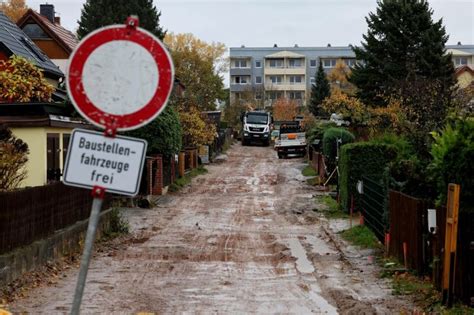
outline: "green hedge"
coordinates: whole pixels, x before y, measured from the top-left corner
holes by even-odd
[[[359,210],[361,205],[360,195],[356,192],[356,183],[363,176],[369,176],[378,180],[383,178],[388,163],[395,158],[397,154],[395,147],[386,144],[370,142],[360,142],[344,145],[341,150],[339,164],[339,189],[341,205],[346,211],[350,210],[351,195],[353,195],[356,209]]]
[[[345,129],[341,128],[329,128],[324,132],[323,137],[323,153],[326,158],[327,165],[330,172],[334,169],[336,165],[337,147],[337,140],[340,139],[343,141],[339,145],[339,149],[341,149],[342,145],[353,142],[355,138],[354,135]]]

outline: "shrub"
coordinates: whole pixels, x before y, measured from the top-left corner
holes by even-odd
[[[326,157],[327,165],[330,171],[331,171],[335,168],[337,161],[336,161],[338,146],[339,145],[339,150],[345,144],[353,142],[355,138],[353,134],[346,130],[342,128],[329,128],[324,132],[323,137],[323,153]],[[338,144],[338,140],[342,141]]]
[[[461,193],[460,208],[464,210],[471,209],[474,207],[474,173],[474,119],[469,119],[463,120],[456,122],[453,126],[448,124],[440,134],[434,133],[434,144],[432,145],[431,152],[433,159],[429,169],[432,176],[436,184],[438,196],[438,203],[446,203],[447,188],[449,183],[455,183],[461,185]]]
[[[315,139],[320,139],[322,140],[324,132],[328,129],[331,128],[336,127],[336,124],[332,122],[320,122],[316,124],[306,132],[306,137],[308,141],[308,143],[312,143]]]
[[[28,160],[28,156],[29,150],[27,144],[20,139],[17,139],[8,128],[3,125],[0,125],[0,191],[5,190],[12,190],[19,187],[21,183],[27,176],[27,171],[25,167]]]
[[[356,182],[361,179],[363,175],[372,177],[378,180],[384,180],[385,172],[389,162],[396,158],[396,150],[394,146],[373,142],[358,142],[342,146],[339,164],[339,189],[341,205],[344,210],[349,211],[350,209],[351,195],[354,196],[354,201],[356,209],[361,209],[361,201],[360,196],[356,190]]]

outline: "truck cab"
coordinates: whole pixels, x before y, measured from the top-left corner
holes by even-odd
[[[242,122],[242,145],[247,145],[253,142],[257,142],[261,143],[266,146],[268,146],[270,142],[270,135],[271,131],[272,117],[270,113],[263,111],[249,111],[242,114],[241,118]]]

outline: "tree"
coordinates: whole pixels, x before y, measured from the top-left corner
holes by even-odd
[[[133,15],[137,15],[139,19],[139,26],[149,31],[162,40],[167,32],[160,26],[160,18],[161,14],[154,5],[152,0],[136,0],[132,1],[128,0],[87,0],[82,9],[77,34],[80,39],[84,37],[91,32],[101,27],[113,24],[123,24],[128,16]]]
[[[297,103],[293,100],[290,100],[286,98],[278,98],[273,105],[273,116],[276,121],[289,121],[293,120],[296,116],[298,111],[298,107]]]
[[[169,49],[174,62],[175,74],[186,87],[186,93],[179,101],[180,107],[189,108],[194,107],[200,110],[215,110],[217,100],[221,100],[225,99],[224,87],[222,73],[227,69],[223,57],[226,50],[225,45],[221,43],[207,43],[197,38],[191,34],[175,34],[171,33],[166,35],[164,40]]]
[[[28,9],[26,5],[25,0],[8,0],[8,1],[0,3],[0,10],[14,22],[16,22],[25,14]]]
[[[309,105],[309,109],[314,116],[319,116],[322,114],[321,107],[323,101],[326,97],[330,96],[330,86],[323,68],[321,60],[320,59],[319,66],[317,72],[315,76],[315,84],[312,85],[311,93],[311,97]]]
[[[347,80],[350,76],[352,71],[344,62],[342,59],[338,59],[334,68],[328,73],[327,78],[329,82],[331,87],[331,92],[335,89],[339,89],[347,94],[352,95],[355,93],[355,86]]]
[[[355,97],[350,96],[345,93],[339,89],[335,88],[329,97],[324,99],[321,106],[324,111],[328,113],[332,113],[341,114],[344,119],[356,124],[361,124],[367,120],[367,110],[365,105],[360,100]]]
[[[25,166],[28,160],[27,156],[29,152],[27,144],[13,136],[11,131],[3,125],[0,125],[0,190],[11,190],[17,188],[26,177],[27,173]]]
[[[182,146],[182,131],[178,114],[172,101],[157,118],[145,126],[127,133],[130,136],[144,139],[148,141],[147,154],[156,154],[173,155],[180,151]]]
[[[453,66],[450,55],[445,54],[445,44],[448,39],[441,19],[433,23],[432,16],[433,12],[426,0],[378,0],[378,6],[375,13],[370,13],[366,19],[368,26],[368,32],[363,37],[362,47],[353,47],[357,60],[362,61],[355,65],[350,80],[358,89],[357,94],[365,104],[387,106],[387,98],[396,95],[404,98],[405,87],[409,87],[414,80],[429,80],[438,85],[440,90],[431,97],[444,103],[449,100],[452,88],[455,82]],[[405,107],[410,107],[413,103],[401,103]]]
[[[183,137],[185,146],[189,146],[206,145],[210,144],[214,141],[216,134],[216,128],[214,124],[210,124],[203,119],[200,112],[196,108],[192,107],[185,111],[183,110],[179,112],[180,120],[183,127]]]
[[[30,101],[46,102],[50,101],[52,93],[54,92],[54,87],[44,78],[42,70],[26,59],[19,56],[13,55],[7,60],[0,60],[0,102],[32,102]]]

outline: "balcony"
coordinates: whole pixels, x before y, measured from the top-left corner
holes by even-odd
[[[264,70],[264,74],[267,75],[305,75],[306,73],[306,68],[304,67],[273,67],[265,66]]]
[[[266,82],[264,86],[265,86],[265,90],[287,91],[303,91],[303,93],[306,89],[306,83],[301,83],[295,84],[285,83],[277,84],[269,82]]]

